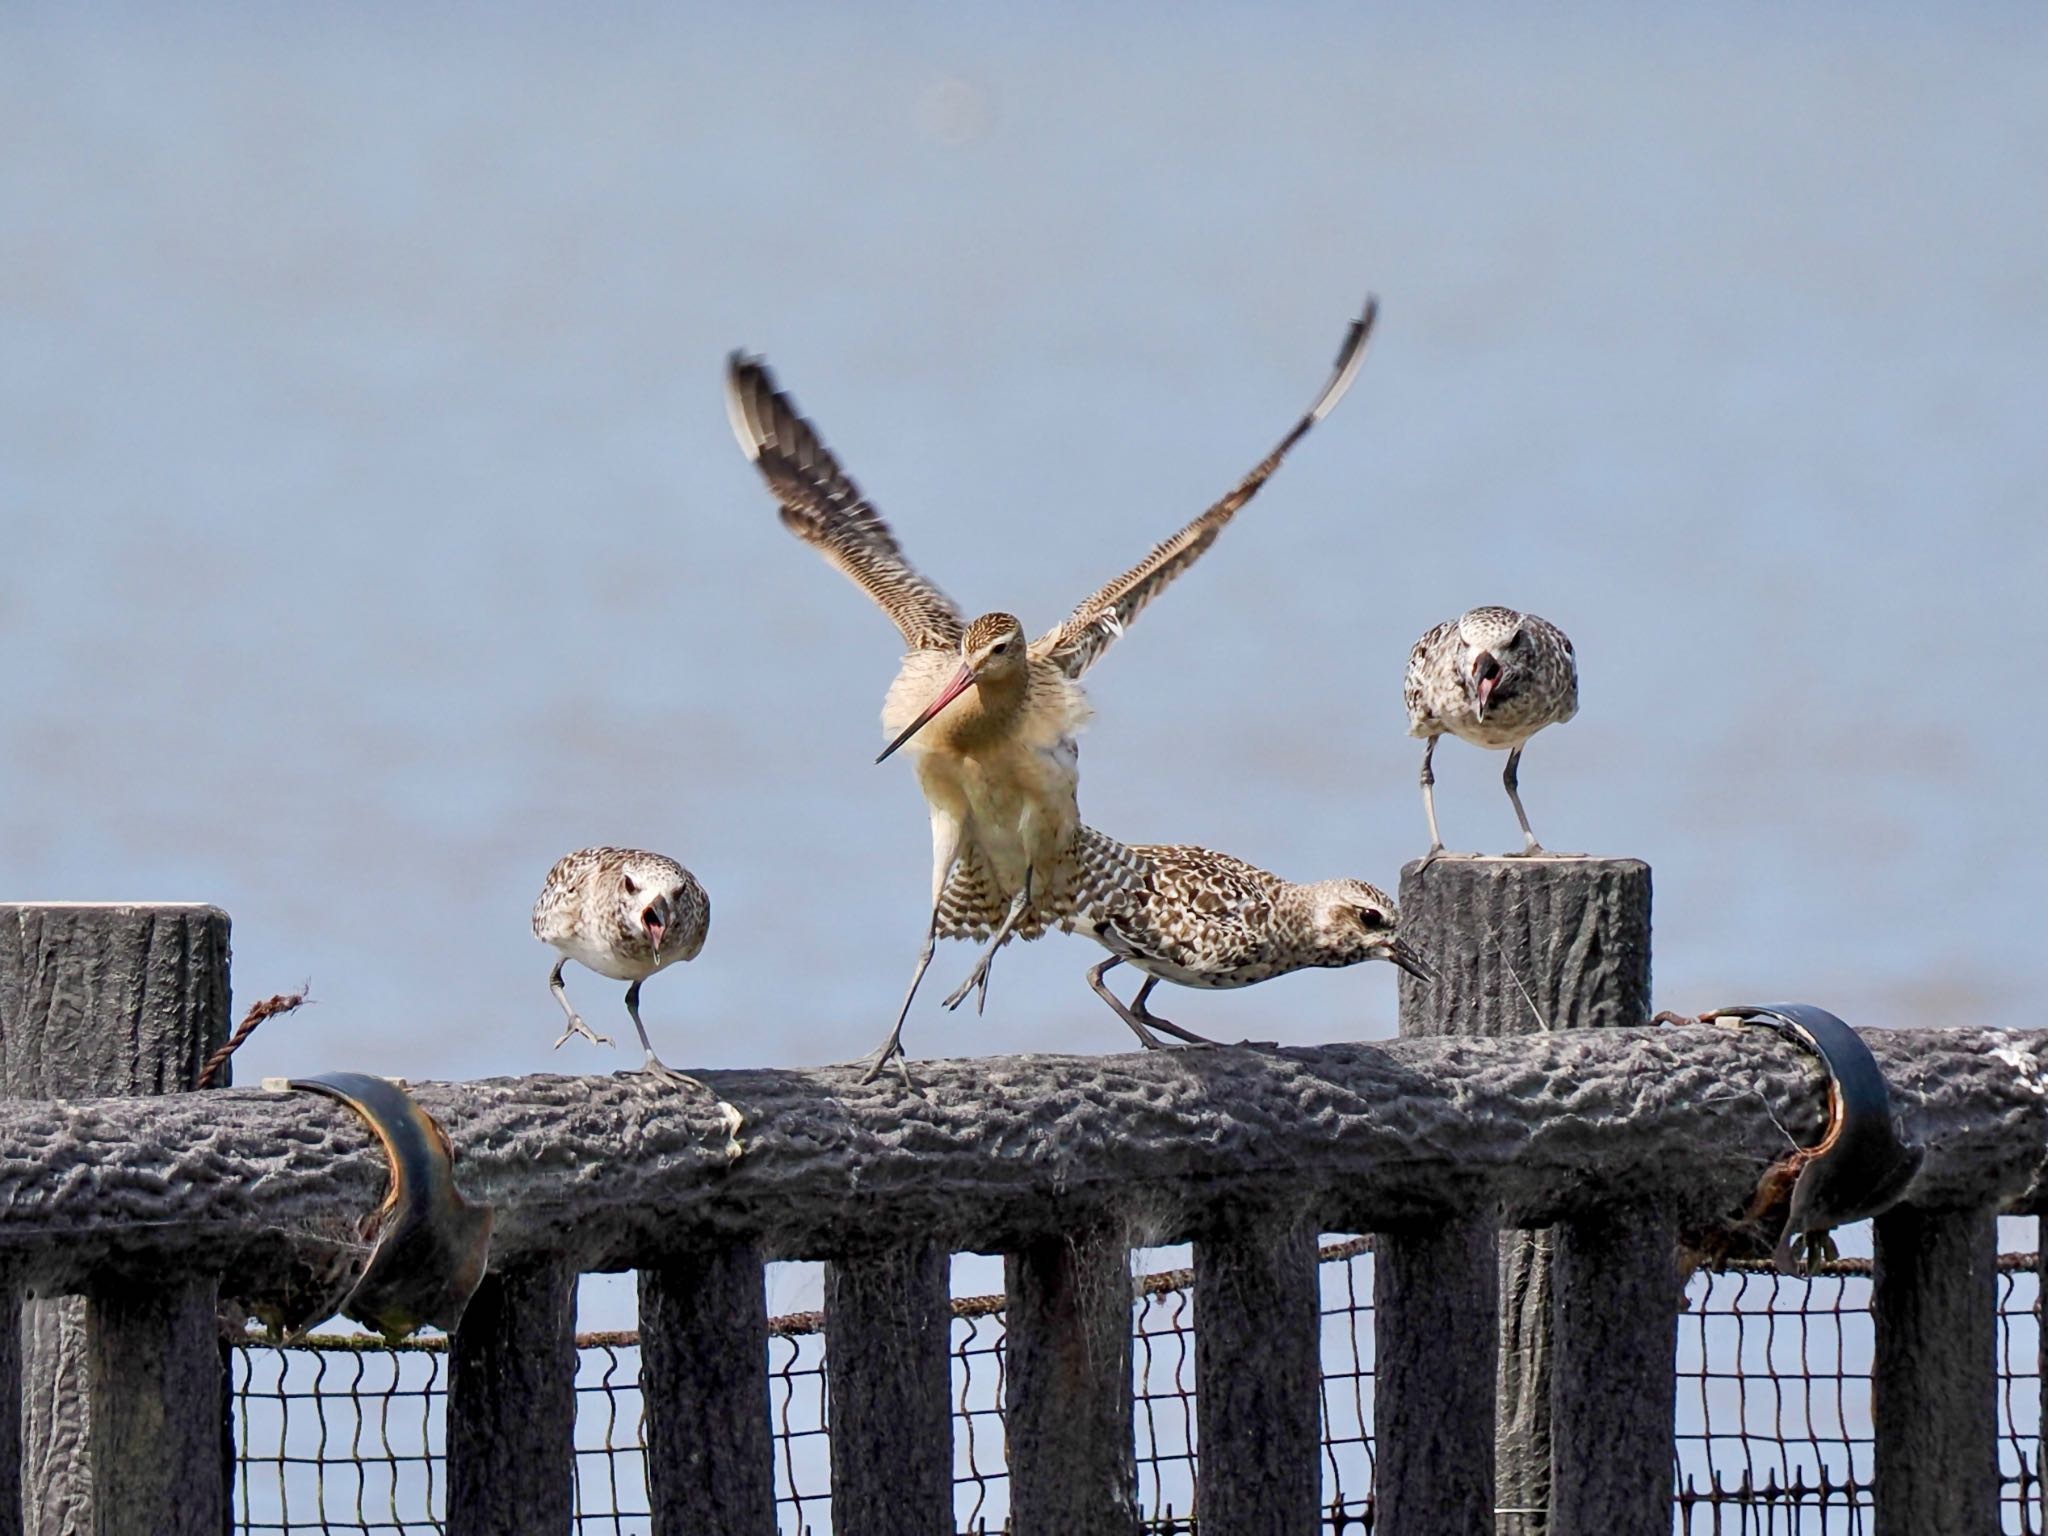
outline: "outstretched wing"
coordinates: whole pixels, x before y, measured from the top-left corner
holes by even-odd
[[[1299,440],[1334,408],[1356,377],[1376,315],[1376,300],[1368,297],[1363,313],[1350,325],[1330,379],[1309,410],[1276,446],[1232,491],[1151,551],[1144,560],[1100,589],[1058,626],[1033,644],[1033,654],[1051,661],[1070,677],[1079,677],[1154,597],[1207,550],[1236,512],[1256,494]]]
[[[777,387],[763,360],[734,352],[728,359],[726,396],[731,423],[741,447],[760,472],[779,504],[782,522],[861,587],[891,617],[911,649],[955,649],[965,624],[955,604],[907,561],[890,528],[847,476],[813,427]]]
[[[1066,931],[1084,916],[1093,919],[1129,897],[1150,871],[1145,859],[1138,851],[1083,825],[1065,856],[1052,890],[1037,893],[1013,931],[1013,937],[1031,941],[1056,928]],[[992,936],[1006,914],[1010,897],[1002,890],[976,844],[970,839],[962,850],[942,892],[937,911],[935,936],[983,941]]]

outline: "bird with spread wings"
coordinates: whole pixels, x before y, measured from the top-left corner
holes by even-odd
[[[1064,622],[1030,642],[1015,616],[992,612],[968,623],[958,606],[908,561],[896,536],[758,358],[732,353],[727,370],[727,403],[735,435],[778,503],[782,522],[859,586],[894,621],[909,648],[883,708],[883,725],[890,738],[881,758],[908,747],[929,807],[933,834],[932,913],[914,974],[889,1035],[867,1062],[869,1081],[894,1058],[908,1083],[901,1045],[903,1023],[933,955],[948,874],[970,852],[994,904],[993,935],[966,980],[945,1001],[955,1008],[973,991],[984,1006],[990,965],[1001,944],[1028,918],[1035,929],[1067,909],[1082,881],[1076,735],[1091,713],[1078,680],[1154,597],[1204,553],[1310,429],[1333,409],[1355,379],[1377,312],[1370,298],[1350,325],[1327,384],[1276,447],[1227,494],[1078,606]]]

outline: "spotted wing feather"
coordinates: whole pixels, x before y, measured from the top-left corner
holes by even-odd
[[[1404,679],[1403,700],[1409,720],[1411,734],[1424,734],[1423,728],[1434,715],[1428,700],[1431,668],[1435,663],[1437,650],[1456,633],[1459,622],[1455,619],[1436,624],[1416,642],[1409,656]]]
[[[1144,859],[1134,850],[1084,825],[1063,862],[1063,875],[1052,892],[1038,893],[1012,932],[1015,938],[1036,939],[1054,928],[1068,929],[1077,915],[1112,910],[1140,885],[1145,875]],[[1009,897],[1001,891],[979,849],[970,842],[956,862],[939,899],[937,937],[986,941],[1007,912]]]
[[[965,623],[954,603],[909,563],[890,528],[846,474],[809,421],[777,387],[764,362],[736,352],[728,358],[727,403],[734,434],[778,501],[782,522],[854,581],[895,622],[910,649],[955,649]]]
[[[1155,548],[1140,563],[1111,581],[1075,609],[1068,619],[1034,643],[1033,653],[1054,663],[1069,676],[1079,678],[1149,602],[1210,547],[1225,526],[1277,470],[1295,444],[1341,400],[1357,374],[1376,315],[1376,302],[1369,297],[1362,315],[1351,324],[1337,358],[1333,373],[1314,403],[1273,450],[1232,491]]]

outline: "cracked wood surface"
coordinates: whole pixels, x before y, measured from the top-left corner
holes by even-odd
[[[1710,1216],[1738,1206],[1790,1136],[1811,1143],[1821,1128],[1823,1078],[1817,1062],[1763,1032],[1689,1026],[1556,1032],[1513,1039],[1432,1038],[1294,1049],[1235,1047],[1107,1057],[1037,1056],[919,1063],[925,1097],[884,1079],[863,1087],[848,1069],[704,1073],[745,1116],[740,1159],[728,1161],[723,1124],[707,1102],[630,1079],[549,1076],[414,1085],[419,1100],[451,1134],[464,1192],[498,1206],[493,1266],[524,1254],[566,1253],[582,1268],[631,1268],[718,1238],[747,1237],[769,1258],[827,1257],[915,1229],[958,1250],[1001,1251],[1113,1216],[1145,1244],[1199,1238],[1213,1216],[1267,1206],[1305,1207],[1324,1230],[1365,1230],[1446,1210],[1486,1211],[1515,1226],[1623,1202]],[[239,1089],[152,1098],[0,1103],[0,1252],[44,1292],[75,1286],[96,1269],[214,1268],[264,1283],[305,1239],[345,1240],[386,1190],[384,1163],[353,1113],[310,1095]],[[1908,1133],[1929,1147],[1909,1198],[1923,1206],[2029,1208],[2048,1137],[2048,1037],[2032,1031],[1908,1030],[1870,1035]]]

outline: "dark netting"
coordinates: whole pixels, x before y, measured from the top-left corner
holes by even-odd
[[[1845,1259],[1801,1280],[1745,1264],[1693,1276],[1679,1322],[1675,1530],[1690,1536],[1834,1536],[1871,1530],[1870,1262]],[[318,1336],[280,1348],[253,1334],[235,1350],[236,1529],[251,1532],[389,1532],[438,1530],[445,1507],[446,1340],[431,1337],[391,1349],[375,1338]],[[1192,1273],[1181,1269],[1145,1277],[1134,1301],[1134,1406],[1141,1500],[1158,1536],[1193,1536],[1195,1448]],[[1373,1334],[1370,1241],[1356,1238],[1324,1247],[1321,1264],[1325,1531],[1360,1536],[1372,1529]],[[637,1336],[618,1332],[580,1337],[576,1462],[578,1532],[646,1533],[649,1524]],[[964,1533],[1000,1533],[1009,1508],[1003,1427],[1002,1297],[958,1299],[952,1333],[957,1525]],[[823,1317],[808,1312],[773,1320],[768,1358],[781,1530],[825,1536],[830,1527]],[[2038,1286],[2034,1255],[2004,1255],[1998,1264],[1999,1419],[2003,1530],[2041,1536]]]

